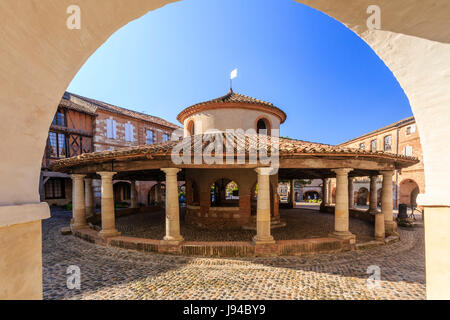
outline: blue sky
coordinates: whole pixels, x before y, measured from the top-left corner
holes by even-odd
[[[409,103],[403,91],[389,69],[361,39],[337,21],[313,9],[290,0],[183,0],[152,12],[120,29],[101,47],[90,58],[70,84],[68,91],[124,107],[158,116],[174,122],[178,113],[187,106],[223,95],[229,90],[229,75],[231,70],[238,67],[239,75],[233,82],[233,91],[271,102],[285,111],[288,117],[281,129],[281,135],[309,141],[336,144],[412,115]]]

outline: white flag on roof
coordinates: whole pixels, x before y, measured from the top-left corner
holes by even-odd
[[[234,69],[230,74],[230,79],[233,79],[237,77],[238,70],[236,69]]]

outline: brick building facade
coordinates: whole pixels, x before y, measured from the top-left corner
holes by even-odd
[[[355,148],[374,151],[382,151],[412,156],[417,157],[420,161],[419,163],[404,169],[396,171],[394,175],[394,206],[397,208],[399,204],[405,204],[409,207],[416,205],[416,198],[418,194],[425,192],[425,179],[422,152],[419,133],[416,126],[414,117],[409,117],[374,131],[345,142],[339,145],[343,147]],[[368,177],[361,177],[353,179],[353,205],[367,205],[369,202],[370,181]],[[322,197],[322,179],[312,179],[311,184],[295,188],[296,200],[300,201],[308,199],[308,195],[312,200],[316,196]],[[287,200],[289,189],[289,182],[280,182],[279,191],[281,201]],[[330,187],[333,204],[335,200],[335,179],[330,179]],[[379,176],[377,183],[378,202],[381,203],[381,194],[382,180]]]
[[[398,171],[394,175],[394,206],[398,208],[398,204],[407,204],[408,207],[416,205],[416,198],[418,194],[425,192],[425,180],[422,151],[419,134],[414,117],[409,117],[369,133],[340,144],[340,146],[377,151],[382,151],[417,157],[421,162],[409,167]],[[354,204],[358,204],[363,205],[368,203],[369,179],[363,178],[359,178],[354,180]],[[377,189],[381,187],[381,178],[377,183]]]
[[[159,143],[169,140],[173,131],[180,127],[161,118],[119,107],[107,103],[66,92],[61,100],[59,108],[49,132],[49,138],[43,160],[41,184],[40,192],[42,199],[50,204],[63,205],[71,202],[71,181],[69,175],[49,171],[48,167],[52,160],[75,156],[84,153],[118,149],[126,147]],[[156,181],[141,181],[136,183],[137,201],[143,205],[148,205],[156,199],[164,201],[164,194],[154,196],[159,192],[163,193],[164,187]],[[114,181],[116,202],[130,203],[130,181]],[[99,205],[100,193],[100,181],[94,180],[93,182],[95,201]],[[53,195],[57,191],[57,198]]]

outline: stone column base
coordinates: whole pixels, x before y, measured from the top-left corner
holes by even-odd
[[[377,209],[368,209],[366,212],[370,214],[376,215],[375,214],[381,213],[382,212]]]
[[[350,232],[348,231],[334,231],[334,232],[329,234],[329,237],[346,240],[347,239],[351,240],[350,241],[350,243],[355,243],[356,241],[356,236]]]
[[[394,235],[397,236],[399,235],[397,231],[397,223],[394,221],[385,221],[385,230],[386,236]]]
[[[184,239],[181,235],[179,236],[164,236],[163,240],[161,240],[161,244],[170,245],[178,245],[184,241]]]
[[[101,230],[99,233],[99,234],[102,238],[106,238],[119,236],[122,234],[116,229],[110,229],[108,230]]]
[[[82,229],[86,229],[90,227],[86,224],[70,224],[70,229],[73,231],[71,232]]]
[[[274,244],[275,242],[275,241],[272,236],[264,237],[258,237],[257,235],[253,237],[253,243],[256,244]]]

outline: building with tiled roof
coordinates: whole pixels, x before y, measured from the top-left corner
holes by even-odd
[[[107,103],[68,92],[65,92],[61,100],[49,133],[49,137],[44,156],[40,191],[42,200],[52,204],[62,205],[71,202],[71,181],[68,175],[49,170],[50,164],[56,160],[107,150],[114,150],[141,145],[158,144],[169,140],[173,131],[181,128],[177,125],[158,117],[120,107]],[[116,198],[128,203],[130,197],[129,186],[123,185],[117,192]],[[143,183],[138,186],[138,193],[147,193],[148,184]],[[94,182],[95,195],[100,195],[100,185]],[[101,197],[97,197],[98,205]],[[142,196],[145,201],[147,196]]]
[[[322,179],[322,211],[335,212],[335,229],[330,231],[330,237],[338,239],[345,246],[355,246],[355,237],[348,228],[352,192],[350,192],[351,182],[355,177],[383,177],[382,211],[377,210],[376,197],[371,197],[370,210],[358,213],[375,224],[374,239],[383,240],[386,235],[396,235],[396,226],[393,216],[392,184],[394,171],[403,169],[418,163],[418,159],[411,156],[384,151],[323,144],[278,137],[280,126],[286,119],[286,114],[280,109],[267,102],[235,93],[231,91],[222,97],[193,105],[180,112],[178,119],[185,127],[182,139],[147,145],[132,146],[116,150],[108,150],[80,155],[72,158],[59,160],[52,165],[55,170],[70,173],[78,185],[82,176],[91,179],[101,179],[102,214],[102,230],[99,235],[106,238],[118,236],[114,221],[113,183],[118,180],[130,181],[133,189],[136,183],[144,181],[158,181],[159,189],[150,189],[147,206],[164,201],[166,213],[166,235],[160,244],[175,247],[183,243],[183,237],[180,233],[179,184],[185,184],[186,210],[183,223],[203,228],[231,229],[243,227],[257,229],[253,240],[256,245],[271,245],[275,243],[270,233],[271,227],[283,225],[279,212],[278,184],[280,180],[291,181],[292,186],[295,179]],[[331,205],[329,179],[336,179],[335,205]],[[84,223],[82,215],[74,218],[75,229]],[[289,200],[290,206],[295,207],[294,193],[290,193]],[[136,205],[136,196],[131,196],[132,208],[139,210]],[[158,195],[162,189],[166,190],[164,196]]]
[[[397,155],[412,156],[420,160],[419,162],[411,166],[396,171],[394,175],[394,206],[397,207],[401,204],[406,204],[412,211],[417,205],[416,200],[418,193],[425,193],[425,177],[422,150],[419,134],[414,117],[408,117],[401,120],[357,137],[340,144],[339,147],[348,147],[358,149],[365,151],[380,151],[389,152]],[[355,180],[354,201],[354,205],[366,205],[369,201],[369,181],[365,176]],[[379,201],[381,201],[381,179],[377,183]]]

